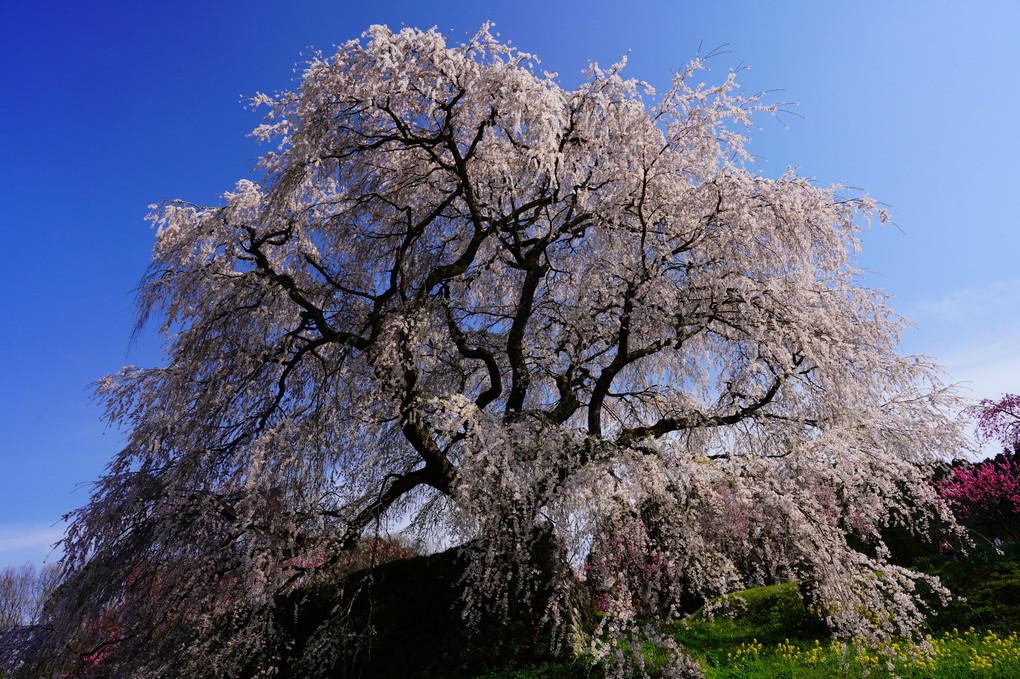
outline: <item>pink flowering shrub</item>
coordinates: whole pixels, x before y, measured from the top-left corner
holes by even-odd
[[[963,518],[973,517],[984,518],[999,526],[1015,540],[1017,536],[1012,524],[1020,515],[1020,466],[1013,459],[996,460],[954,469],[949,479],[937,485],[941,497]]]
[[[1016,541],[1017,537],[1016,523],[1020,516],[1020,395],[1006,394],[996,402],[985,398],[970,412],[976,423],[976,437],[981,443],[997,442],[1003,446],[1003,453],[994,459],[954,469],[948,479],[941,483],[936,484],[940,495],[955,512],[964,519],[970,518],[983,519],[999,527]]]
[[[602,540],[592,552],[584,566],[584,574],[595,610],[605,613],[611,610],[613,602],[626,598],[638,614],[645,615],[658,612],[661,595],[668,590],[669,574],[666,561],[657,553],[649,539],[655,529],[639,521],[635,528],[640,535],[630,536],[636,539],[627,540],[618,535]],[[621,571],[626,577],[620,577]],[[625,596],[623,589],[628,590]]]
[[[961,515],[968,516],[975,508],[990,511],[999,506],[1020,515],[1020,466],[1010,460],[996,462],[990,461],[986,463],[954,469],[951,478],[939,486],[942,497],[954,505]]]

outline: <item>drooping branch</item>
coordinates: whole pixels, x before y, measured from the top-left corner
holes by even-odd
[[[389,475],[383,481],[384,487],[376,497],[347,522],[345,531],[336,544],[336,550],[321,564],[315,567],[327,570],[335,565],[352,549],[359,543],[366,527],[383,515],[385,511],[404,495],[423,485],[432,485],[430,481],[434,475],[426,466],[401,475]],[[322,515],[336,515],[325,510]]]
[[[402,428],[403,434],[415,450],[425,460],[425,465],[421,470],[420,482],[425,483],[446,495],[451,495],[456,474],[456,470],[447,457],[437,445],[425,427],[417,421],[407,421]]]

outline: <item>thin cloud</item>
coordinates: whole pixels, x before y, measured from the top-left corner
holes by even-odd
[[[58,554],[54,551],[53,546],[63,535],[63,528],[46,524],[36,525],[19,524],[15,525],[0,526],[0,566],[5,564],[16,565],[29,561],[41,563],[45,560],[53,560]]]
[[[919,321],[923,318],[953,324],[985,317],[1000,317],[1004,314],[1013,314],[1020,309],[1020,279],[1014,279],[995,281],[985,286],[967,288],[935,301],[919,303],[913,310],[912,320]]]
[[[961,386],[970,391],[969,396],[976,399],[1000,397],[1003,393],[1017,393],[1020,389],[1020,354],[1017,350],[1020,345],[1020,332],[1014,331],[1006,335],[992,338],[979,338],[968,344],[957,347],[941,356],[942,362],[951,376],[954,382],[962,382]]]
[[[958,382],[975,399],[996,398],[1005,393],[1016,393],[1020,388],[1020,278],[992,282],[984,286],[963,289],[941,299],[917,304],[908,315],[916,324],[905,339],[911,350],[932,356],[947,369],[952,382]]]

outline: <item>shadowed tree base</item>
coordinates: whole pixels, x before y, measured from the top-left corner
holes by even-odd
[[[468,633],[462,613],[463,577],[466,560],[463,549],[452,549],[442,553],[386,563],[355,574],[341,583],[323,583],[307,587],[281,601],[276,621],[285,639],[293,640],[292,648],[282,656],[280,676],[286,679],[300,679],[310,676],[377,678],[404,677],[459,677],[497,669],[517,669],[565,659],[571,656],[591,621],[581,585],[575,581],[566,615],[569,641],[554,651],[551,628],[539,622],[546,605],[541,592],[529,600],[513,602],[509,615],[485,620],[477,631]]]

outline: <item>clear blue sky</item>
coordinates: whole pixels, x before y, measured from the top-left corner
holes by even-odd
[[[750,148],[762,158],[761,172],[774,177],[793,164],[805,175],[864,188],[892,208],[897,226],[867,233],[860,263],[870,269],[869,283],[894,295],[893,306],[919,326],[905,337],[904,352],[934,355],[978,399],[1020,389],[1020,274],[1017,270],[1020,136],[1020,2],[711,2],[505,1],[445,2],[254,1],[96,2],[84,0],[31,3],[6,0],[0,4],[0,126],[6,138],[0,180],[0,230],[8,260],[0,271],[0,348],[5,361],[0,380],[0,565],[43,560],[60,531],[59,517],[87,500],[88,489],[118,445],[120,434],[103,429],[98,408],[88,404],[87,384],[128,364],[151,365],[160,361],[159,340],[150,333],[129,347],[133,320],[132,291],[147,265],[153,234],[143,220],[148,204],[175,197],[209,205],[247,173],[261,150],[245,135],[260,119],[240,104],[242,96],[292,87],[295,63],[309,46],[327,51],[377,23],[441,28],[459,42],[490,17],[504,38],[541,57],[543,69],[559,72],[562,85],[573,88],[588,60],[609,64],[629,52],[629,74],[661,87],[695,52],[727,44],[729,52],[712,60],[708,79],[722,78],[730,67],[749,65],[740,80],[747,90],[779,89],[772,98],[797,103],[796,116],[760,120]]]

